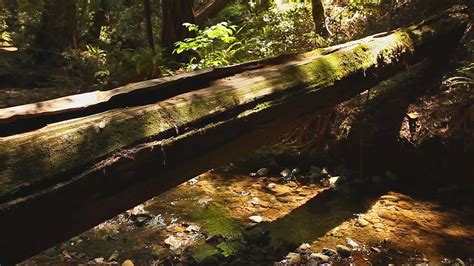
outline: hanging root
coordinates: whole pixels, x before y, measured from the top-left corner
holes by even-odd
[[[332,112],[327,112],[323,113],[306,115],[294,123],[294,127],[289,127],[293,129],[282,137],[282,142],[300,151],[308,152],[312,152],[320,149],[325,140],[331,122]]]

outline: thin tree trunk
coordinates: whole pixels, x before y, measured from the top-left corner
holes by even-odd
[[[172,55],[174,48],[175,43],[193,35],[183,26],[183,23],[195,23],[195,18],[193,10],[193,0],[163,0],[162,3],[163,30],[162,31],[162,45],[165,51],[165,54],[168,56]]]
[[[152,24],[151,17],[151,9],[150,0],[144,0],[144,11],[145,19],[146,33],[149,46],[152,50],[153,52],[155,51],[154,40]]]
[[[98,10],[95,12],[93,20],[93,26],[91,30],[92,39],[95,41],[99,40],[102,27],[107,25],[107,16],[108,4],[107,0],[98,0],[100,1]]]
[[[319,34],[325,37],[329,36],[330,35],[328,29],[326,28],[325,19],[324,7],[322,3],[322,0],[312,0],[312,15],[315,26],[315,33]]]
[[[195,12],[195,20],[197,24],[202,24],[207,20],[215,16],[228,5],[231,1],[232,0],[213,0],[208,4],[201,8]]]
[[[44,8],[40,31],[36,37],[35,46],[45,50],[50,50],[63,51],[69,47],[75,49],[77,48],[77,34],[76,1],[72,0],[67,1],[61,0],[44,0]]]

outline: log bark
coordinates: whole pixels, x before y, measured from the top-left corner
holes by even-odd
[[[127,108],[116,108],[51,124],[38,130],[0,138],[0,218],[6,226],[0,228],[0,234],[10,239],[24,235],[24,241],[0,243],[0,257],[7,262],[14,262],[83,230],[128,208],[205,170],[228,162],[272,140],[285,128],[286,123],[306,112],[324,109],[354,96],[409,65],[453,47],[462,35],[467,21],[465,10],[453,9],[417,25],[387,33],[380,34],[342,45],[299,55],[286,62],[239,73],[225,78],[213,80],[207,84],[156,102]],[[57,229],[64,233],[52,238],[47,234]],[[76,223],[77,229],[67,229],[60,224]],[[34,238],[38,242],[25,244]],[[98,213],[97,208],[104,212]]]

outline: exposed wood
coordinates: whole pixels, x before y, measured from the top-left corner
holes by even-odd
[[[113,109],[100,113],[55,123],[34,131],[0,138],[0,196],[15,194],[24,189],[38,182],[46,182],[60,176],[67,176],[92,164],[116,151],[150,139],[158,140],[181,135],[195,128],[200,128],[245,111],[249,111],[271,99],[280,98],[284,99],[291,98],[294,92],[314,93],[323,90],[331,90],[331,86],[336,82],[355,79],[360,76],[368,79],[367,74],[371,71],[380,77],[389,69],[402,67],[410,60],[418,59],[432,48],[443,45],[464,29],[466,16],[458,14],[457,16],[445,16],[382,36],[373,36],[321,55],[320,51],[305,54],[292,61],[259,69],[243,72],[230,77],[214,80],[201,89],[194,90],[151,104],[135,106],[123,109]],[[349,87],[348,91],[354,94],[360,92]],[[83,95],[77,97],[88,97]]]

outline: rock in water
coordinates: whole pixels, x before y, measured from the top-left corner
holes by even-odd
[[[330,257],[321,253],[313,253],[310,256],[310,258],[311,260],[315,260],[317,262],[322,262],[326,263],[329,262],[330,258]]]
[[[298,168],[294,168],[291,172],[292,175],[297,175],[302,171]]]
[[[326,255],[330,257],[335,256],[337,255],[337,251],[333,249],[327,248],[323,248],[322,250],[322,254]]]
[[[255,223],[260,223],[264,220],[263,219],[261,216],[257,215],[255,216],[251,216],[250,215],[249,220]]]
[[[125,266],[134,266],[134,263],[130,260],[126,260],[120,265]]]
[[[455,261],[455,265],[456,264],[460,266],[465,266],[465,265],[464,261],[459,258],[458,257]]]
[[[346,246],[341,245],[337,245],[336,248],[337,252],[342,256],[347,257],[351,256],[352,252],[352,249]]]
[[[285,169],[281,171],[280,174],[282,177],[287,177],[291,175],[291,171],[289,169]]]
[[[262,168],[260,169],[256,172],[258,176],[263,177],[263,176],[267,176],[269,172],[270,171],[266,168]]]
[[[327,169],[325,168],[323,168],[320,173],[322,177],[328,177],[329,175],[329,173]]]
[[[329,179],[329,186],[332,188],[336,188],[336,186],[340,183],[341,179],[339,176],[335,176],[330,178]]]

